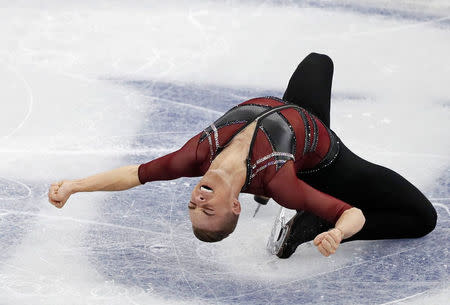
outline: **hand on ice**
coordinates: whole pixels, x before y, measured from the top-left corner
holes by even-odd
[[[326,232],[324,232],[316,236],[314,240],[314,244],[318,249],[320,253],[327,257],[330,255],[335,253],[338,247],[342,240],[343,235],[341,230],[337,229],[338,228],[334,228]]]
[[[72,193],[73,195],[73,189],[71,185],[71,182],[69,181],[64,180],[56,183],[51,184],[48,194],[49,202],[58,208],[62,208],[70,196]]]

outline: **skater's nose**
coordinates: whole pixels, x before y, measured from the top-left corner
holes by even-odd
[[[196,200],[200,202],[202,202],[206,201],[206,199],[204,195],[200,192],[199,191],[196,195]]]
[[[197,204],[205,204],[209,202],[209,201],[213,196],[213,194],[206,191],[204,191],[199,188],[195,188],[193,191],[191,197],[192,195],[191,200]]]

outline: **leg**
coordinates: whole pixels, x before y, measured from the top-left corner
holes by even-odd
[[[318,172],[310,174],[303,174],[298,177],[319,190],[342,200],[362,210],[366,219],[362,230],[344,242],[355,240],[369,240],[403,238],[414,238],[421,237],[431,232],[436,227],[437,215],[435,209],[426,197],[414,186],[404,178],[395,172],[387,168],[371,163],[360,158],[353,153],[341,143],[341,150],[338,157],[332,165]],[[333,226],[332,225],[312,214],[299,212],[290,223],[290,233],[277,255],[281,258],[286,258],[292,255],[300,244],[314,239],[317,235]]]
[[[312,175],[306,174],[298,177],[316,188],[361,209],[366,217],[366,222],[362,230],[353,236],[350,240],[360,239],[365,240],[401,238],[414,238],[424,236],[433,230],[436,224],[437,215],[435,209],[426,197],[413,185],[399,174],[387,168],[365,161],[350,151],[345,145],[341,144],[341,151],[334,164]]]
[[[306,109],[315,115],[328,127],[330,127],[330,102],[333,71],[334,70],[332,61],[328,56],[315,53],[311,53],[301,62],[291,77],[287,88],[284,94],[283,99],[287,101],[298,105]]]

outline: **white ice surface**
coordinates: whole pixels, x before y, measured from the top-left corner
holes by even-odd
[[[447,1],[416,1],[393,3],[386,1],[320,1],[312,7],[310,2],[281,1],[275,2],[203,1],[131,1],[127,3],[100,1],[93,5],[86,1],[61,2],[51,1],[2,3],[0,11],[0,106],[0,224],[7,224],[8,240],[2,239],[4,252],[0,258],[0,304],[147,304],[228,302],[214,297],[207,301],[193,294],[190,299],[174,300],[160,294],[151,287],[136,286],[114,281],[115,277],[96,270],[96,262],[87,258],[89,248],[84,241],[94,227],[144,234],[145,215],[133,225],[123,226],[102,220],[108,193],[82,194],[73,197],[63,210],[55,210],[46,200],[46,187],[53,181],[83,177],[101,171],[124,165],[124,157],[142,154],[157,156],[177,148],[191,134],[180,128],[168,126],[166,132],[173,132],[166,146],[149,147],[136,141],[146,123],[145,135],[151,138],[151,122],[145,122],[145,114],[159,111],[158,105],[148,104],[149,97],[138,90],[118,82],[139,80],[195,85],[282,91],[297,63],[311,51],[329,54],[335,62],[331,126],[358,155],[398,171],[425,192],[434,188],[438,177],[448,170],[450,159],[449,120],[450,98],[450,9]],[[217,265],[240,281],[286,282],[317,277],[361,261],[360,255],[378,248],[366,242],[345,244],[333,258],[324,261],[310,245],[304,245],[301,252],[290,260],[281,261],[268,256],[264,249],[276,206],[267,206],[254,220],[251,197],[243,196],[244,212],[235,234],[217,246],[196,244],[197,257],[205,262]],[[389,304],[444,304],[449,298],[448,279],[428,292],[392,300]],[[435,198],[440,216],[448,212],[449,198]],[[376,9],[404,13],[389,15],[375,14]],[[170,184],[157,184],[154,189],[170,190]],[[178,102],[179,109],[201,111]],[[207,113],[213,119],[220,111],[213,109]],[[120,236],[114,242],[128,244]]]

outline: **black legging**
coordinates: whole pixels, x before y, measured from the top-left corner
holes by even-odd
[[[362,210],[366,219],[365,224],[361,231],[348,240],[364,240],[420,237],[426,235],[435,228],[437,217],[436,211],[430,202],[419,190],[403,177],[388,168],[368,162],[354,154],[341,141],[339,154],[333,164],[317,172],[299,175],[299,178],[319,190],[342,200]],[[329,127],[330,121],[330,101],[333,70],[333,62],[328,56],[315,53],[311,53],[301,62],[291,78],[283,98],[287,101],[297,104],[313,113]]]

